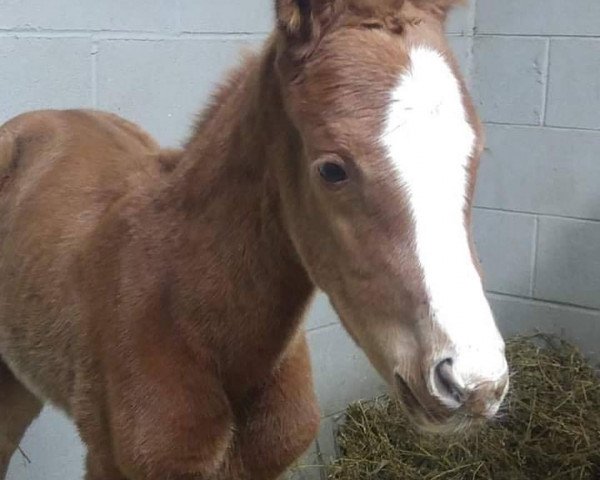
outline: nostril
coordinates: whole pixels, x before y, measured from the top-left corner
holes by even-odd
[[[460,405],[462,405],[466,400],[466,393],[462,386],[458,384],[458,382],[454,374],[453,367],[453,363],[452,359],[445,359],[435,367],[435,380],[438,391],[444,397],[452,400]]]

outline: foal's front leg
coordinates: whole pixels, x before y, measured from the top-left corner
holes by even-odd
[[[150,348],[142,355],[133,355],[125,360],[116,355],[106,361],[106,419],[101,429],[92,430],[85,425],[90,420],[80,415],[80,430],[89,432],[84,438],[89,447],[88,470],[86,480],[212,480],[221,469],[232,446],[234,421],[229,402],[209,355],[192,354],[183,345],[171,345],[168,338],[156,348]],[[108,442],[100,442],[99,430],[107,431]]]
[[[320,414],[316,397],[314,392],[309,354],[305,334],[301,333],[297,338],[280,366],[257,395],[241,407],[242,411],[236,434],[234,452],[224,472],[218,476],[218,480],[273,480],[279,478],[309,447],[316,437],[319,428]]]
[[[316,436],[319,423],[319,412],[313,388],[309,356],[305,336],[301,333],[293,343],[278,368],[252,396],[232,406],[223,389],[217,373],[205,362],[191,362],[184,349],[172,349],[165,345],[144,357],[151,362],[146,366],[137,355],[125,363],[116,358],[111,359],[108,398],[109,428],[111,440],[98,449],[91,448],[86,480],[238,480],[274,480],[287,470],[307,449]],[[88,446],[100,443],[87,440]]]

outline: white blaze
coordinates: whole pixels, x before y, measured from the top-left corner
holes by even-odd
[[[479,276],[472,261],[465,219],[469,159],[475,144],[475,134],[467,119],[459,83],[445,59],[439,52],[423,47],[415,47],[410,54],[411,64],[393,92],[385,131],[382,140],[387,148],[397,176],[408,196],[415,226],[416,253],[421,266],[429,297],[432,319],[447,335],[452,343],[453,352],[438,352],[454,356],[454,372],[465,387],[474,386],[483,380],[496,380],[507,370],[502,348],[503,344],[484,294]]]

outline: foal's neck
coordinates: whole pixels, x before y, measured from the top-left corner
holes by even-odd
[[[265,370],[274,367],[299,326],[304,310],[313,291],[313,287],[297,255],[286,229],[277,180],[273,170],[274,156],[285,150],[293,131],[283,108],[274,62],[274,49],[271,45],[260,57],[248,59],[243,67],[234,74],[213,99],[213,104],[204,115],[186,148],[181,164],[174,173],[176,194],[187,216],[211,236],[209,259],[200,259],[213,264],[222,293],[217,292],[216,309],[223,308],[220,321],[227,345],[223,347],[233,377],[251,378],[253,369],[263,375]],[[242,369],[237,373],[239,362]]]

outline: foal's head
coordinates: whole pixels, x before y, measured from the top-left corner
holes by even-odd
[[[413,418],[423,427],[450,427],[495,415],[509,385],[503,344],[484,294],[470,232],[470,211],[477,164],[482,147],[480,126],[444,35],[444,21],[453,0],[278,0],[277,66],[286,112],[293,126],[293,158],[279,168],[284,208],[291,237],[313,281],[328,294],[345,326],[382,375],[393,385]]]

